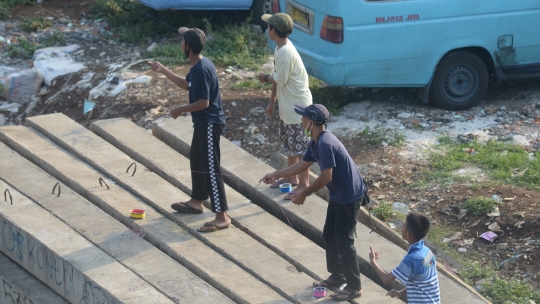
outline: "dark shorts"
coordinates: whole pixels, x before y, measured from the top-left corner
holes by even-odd
[[[304,155],[308,147],[310,139],[306,137],[303,131],[301,124],[286,124],[280,118],[279,131],[279,135],[282,142],[282,150],[284,154],[290,157],[294,157]]]

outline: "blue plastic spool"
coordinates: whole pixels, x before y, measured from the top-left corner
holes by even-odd
[[[291,191],[292,191],[292,185],[289,183],[284,183],[280,185],[280,192],[283,193],[287,193]]]

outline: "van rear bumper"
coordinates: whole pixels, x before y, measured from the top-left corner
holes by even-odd
[[[299,47],[295,44],[296,49],[300,55],[308,73],[309,74],[325,82],[330,85],[343,85],[345,79],[344,58],[342,57],[334,57],[324,56],[313,52],[305,48]]]

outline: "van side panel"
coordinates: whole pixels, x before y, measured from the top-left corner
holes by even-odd
[[[314,32],[311,36],[295,29],[291,36],[304,60],[309,73],[333,85],[382,86],[399,86],[422,87],[429,83],[440,59],[448,52],[456,48],[479,47],[486,49],[492,56],[495,65],[512,66],[540,63],[540,35],[536,35],[540,28],[540,0],[509,1],[505,0],[445,0],[359,1],[332,1],[316,0],[300,0],[296,1],[314,11]],[[321,24],[326,15],[342,17],[344,22],[344,42],[340,44],[330,43],[319,38]],[[510,35],[514,39],[511,47],[499,48],[499,37]],[[325,62],[329,58],[331,62],[342,65],[337,69],[343,71],[342,75],[332,71],[334,67]],[[312,63],[323,67],[308,67]]]
[[[142,4],[157,10],[174,9],[199,10],[232,10],[236,9],[241,10],[247,10],[251,8],[253,0],[137,0]]]

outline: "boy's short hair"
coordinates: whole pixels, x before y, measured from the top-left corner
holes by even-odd
[[[426,215],[416,211],[412,211],[407,214],[406,221],[406,227],[410,234],[414,237],[416,241],[419,241],[425,237],[428,233],[430,229],[430,221]]]
[[[282,38],[286,38],[292,33],[292,29],[285,32],[280,31],[273,26],[274,25],[269,24],[270,28],[275,30],[277,35],[278,35],[278,37]]]

